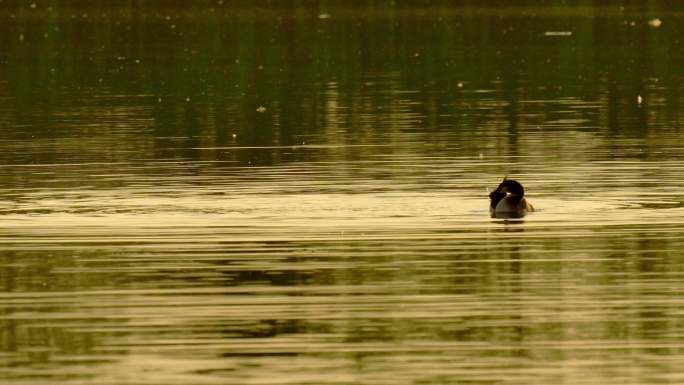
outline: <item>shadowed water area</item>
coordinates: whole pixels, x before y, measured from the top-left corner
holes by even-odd
[[[684,13],[649,2],[649,7],[585,6],[501,7],[443,2],[429,3],[322,6],[304,2],[250,4],[231,1],[207,1],[192,7],[171,1],[129,6],[58,1],[15,4],[0,1],[0,360],[2,385],[153,384],[681,384],[684,380],[684,137],[683,133]],[[522,182],[537,211],[516,222],[489,218],[487,195],[506,175]]]

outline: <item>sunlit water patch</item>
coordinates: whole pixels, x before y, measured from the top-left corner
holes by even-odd
[[[648,162],[551,163],[559,167],[532,168],[535,159],[520,158],[516,166],[537,171],[519,175],[538,211],[517,222],[489,218],[487,193],[502,177],[485,171],[503,164],[497,160],[394,155],[361,162],[313,162],[267,167],[245,167],[217,162],[158,162],[60,165],[27,167],[39,180],[33,188],[7,190],[1,218],[0,249],[6,289],[0,296],[6,353],[0,375],[13,383],[83,383],[94,379],[123,384],[152,383],[240,383],[257,379],[262,383],[389,383],[437,382],[446,377],[496,383],[554,382],[567,374],[568,361],[588,384],[641,375],[667,382],[667,364],[682,358],[681,331],[678,327],[682,272],[678,251],[682,246],[681,198],[675,184],[677,164],[664,167]],[[616,372],[617,362],[636,359],[641,363],[628,375]],[[73,182],[80,176],[86,182],[77,188]]]

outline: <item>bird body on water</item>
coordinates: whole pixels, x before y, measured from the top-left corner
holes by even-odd
[[[517,181],[504,178],[504,179],[496,189],[489,194],[490,202],[490,213],[492,218],[522,218],[529,212],[533,212],[534,208],[524,197],[525,192],[523,186]]]

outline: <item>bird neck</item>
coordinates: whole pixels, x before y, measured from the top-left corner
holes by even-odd
[[[523,194],[519,195],[511,193],[512,194],[508,195],[506,199],[511,203],[516,205],[523,200]]]
[[[490,207],[491,209],[495,209],[497,205],[501,200],[507,196],[507,194],[503,192],[498,191],[494,191],[489,195],[490,199]]]

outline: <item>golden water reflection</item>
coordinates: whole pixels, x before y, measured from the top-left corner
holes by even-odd
[[[674,384],[683,382],[683,233],[681,95],[680,15],[672,10],[600,8],[470,8],[470,13],[450,9],[395,6],[395,13],[345,7],[322,10],[300,5],[263,13],[244,5],[231,19],[217,3],[217,16],[174,8],[163,13],[143,7],[136,19],[124,5],[96,17],[86,5],[80,17],[62,4],[49,11],[39,5],[0,11],[5,48],[0,54],[0,177],[0,379],[3,384],[451,384]],[[487,194],[506,174],[521,181],[538,211],[515,223],[489,218]]]

